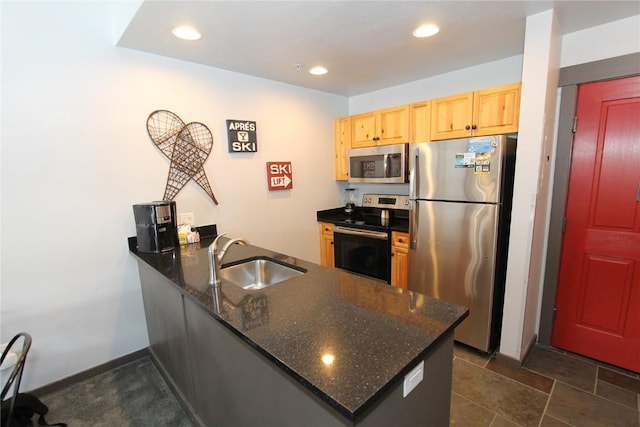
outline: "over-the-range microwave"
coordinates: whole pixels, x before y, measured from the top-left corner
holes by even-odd
[[[394,144],[369,147],[355,148],[349,149],[349,182],[358,183],[404,183],[408,182],[408,144]]]

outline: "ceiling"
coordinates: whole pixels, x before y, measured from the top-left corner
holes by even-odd
[[[440,1],[144,1],[120,39],[119,46],[341,95],[352,96],[500,59],[522,54],[526,17],[552,8],[556,10],[560,34],[566,34],[593,26],[640,14],[640,2],[636,1]],[[186,41],[175,38],[171,31],[176,25],[194,25],[203,35],[199,41]],[[420,23],[436,22],[442,30],[434,37],[423,39],[414,38],[411,33]],[[312,76],[306,71],[313,65],[323,65],[330,71],[322,76]]]

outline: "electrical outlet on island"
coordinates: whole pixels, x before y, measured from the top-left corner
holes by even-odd
[[[405,375],[403,383],[403,398],[407,396],[423,379],[424,373],[424,361],[422,361],[411,371]]]

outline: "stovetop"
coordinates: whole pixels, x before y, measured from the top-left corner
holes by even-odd
[[[332,223],[336,225],[368,230],[383,231],[408,231],[408,196],[364,194],[363,197],[362,206],[356,206],[352,213],[346,213],[343,207],[320,211],[317,212],[317,220]],[[384,211],[388,212],[387,219],[385,219]]]

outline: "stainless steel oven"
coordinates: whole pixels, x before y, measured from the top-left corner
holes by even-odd
[[[335,225],[333,230],[334,234],[334,259],[335,267],[376,278],[384,281],[390,284],[390,240],[388,231],[375,231]]]

